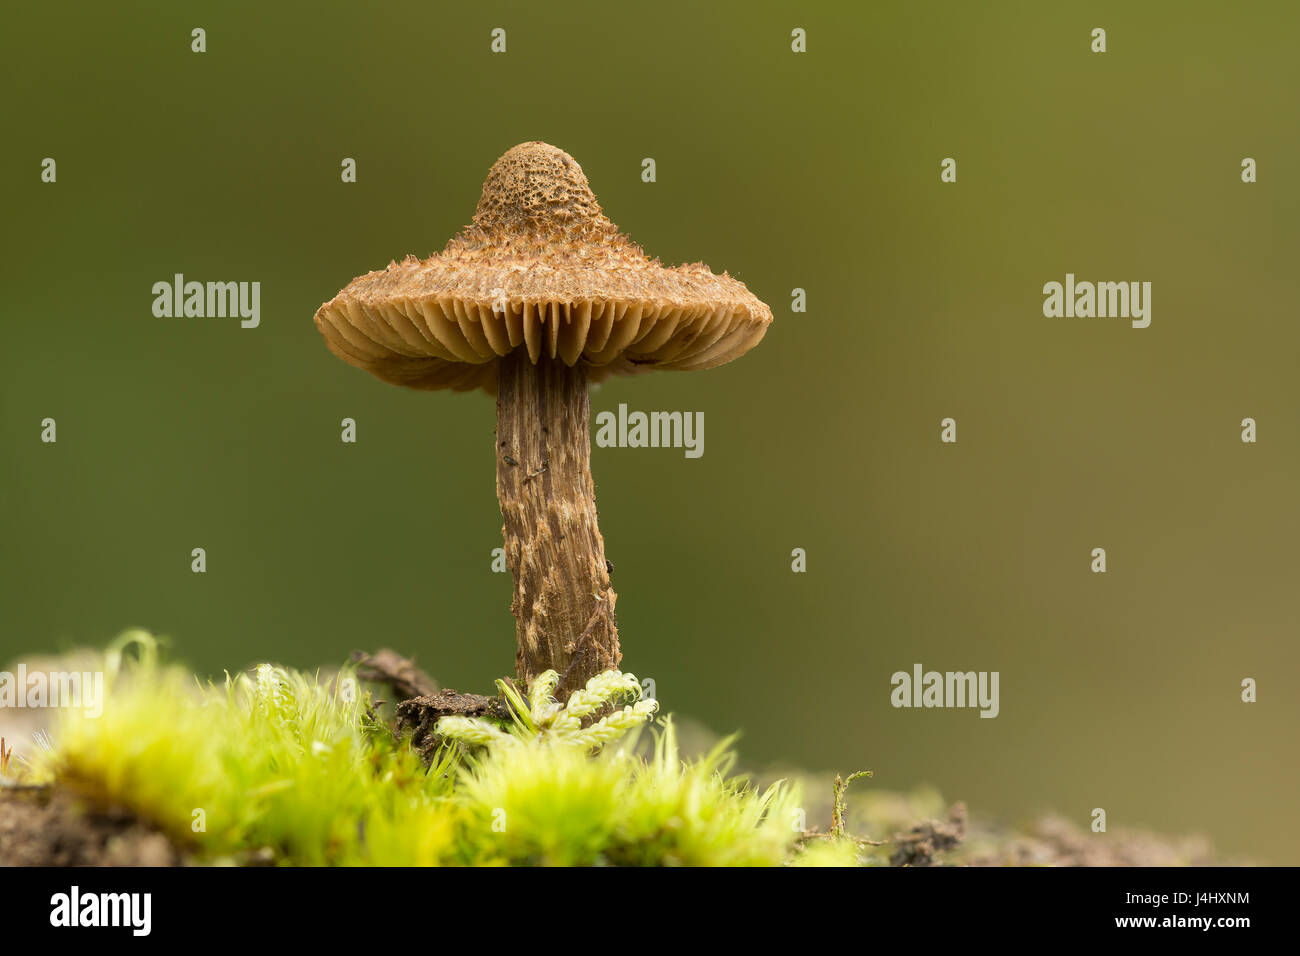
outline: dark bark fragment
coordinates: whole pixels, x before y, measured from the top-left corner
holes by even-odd
[[[430,763],[442,740],[435,731],[437,720],[448,716],[485,717],[505,723],[511,720],[510,709],[503,698],[459,693],[449,688],[432,695],[416,697],[400,703],[396,709],[396,729],[399,734],[410,730],[412,746],[426,762]]]

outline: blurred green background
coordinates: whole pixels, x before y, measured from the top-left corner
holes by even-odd
[[[330,356],[310,319],[352,277],[410,253],[430,255],[470,219],[488,166],[512,144],[542,138],[580,160],[608,215],[654,256],[729,270],[772,306],[776,321],[758,349],[723,369],[616,380],[593,392],[592,408],[704,411],[704,458],[669,450],[594,449],[593,465],[629,671],[655,678],[664,705],[724,731],[742,727],[746,760],[875,773],[875,788],[932,783],[976,812],[1016,819],[1051,808],[1086,826],[1092,807],[1106,807],[1110,824],[1208,833],[1222,852],[1300,863],[1297,673],[1300,399],[1296,376],[1300,94],[1294,3],[1209,3],[469,4],[18,4],[4,13],[3,295],[0,389],[0,665],[21,655],[103,643],[128,625],[171,635],[179,658],[210,674],[270,657],[297,666],[338,663],[351,649],[394,646],[458,689],[485,689],[514,663],[509,576],[489,571],[501,524],[494,488],[492,399],[392,388]],[[889,676],[913,665],[1001,671],[1001,716],[891,708]],[[1152,281],[1153,324],[1043,318],[1041,286],[1069,272],[1082,279]],[[151,285],[180,271],[189,279],[262,282],[262,321],[153,318]],[[1109,573],[1089,573],[1091,548],[1108,549]],[[1238,440],[1244,416],[1258,419],[1259,444]],[[339,442],[342,417],[358,420],[358,444]],[[1239,702],[1245,676],[1259,679],[1259,703]],[[939,443],[943,417],[957,419],[959,443]],[[1090,30],[1108,29],[1108,53],[1090,53]],[[507,29],[507,54],[489,52],[491,28]],[[1259,183],[1240,182],[1244,156],[1259,161]],[[939,182],[942,158],[958,160],[958,183]],[[57,419],[58,444],[40,443],[42,418]],[[340,183],[342,158],[357,159],[359,182]],[[207,549],[208,573],[190,573],[193,547]],[[808,573],[791,573],[792,548],[807,548]],[[808,313],[791,313],[792,288],[807,289]],[[792,28],[807,30],[808,53],[790,52]],[[207,29],[207,53],[189,51],[193,27]],[[57,184],[39,181],[45,156],[57,159]],[[657,160],[658,182],[641,182],[642,158]]]

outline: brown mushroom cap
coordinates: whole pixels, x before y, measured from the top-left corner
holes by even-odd
[[[772,319],[771,311],[739,281],[699,263],[667,268],[650,259],[603,214],[578,163],[562,149],[532,141],[512,148],[494,164],[485,182],[473,220],[442,252],[422,261],[412,257],[357,278],[318,310],[314,320],[332,353],[390,383],[414,388],[495,391],[498,358],[517,348],[526,348],[533,364],[545,356],[571,365],[584,360],[592,380],[651,369],[699,370],[727,363],[759,343]]]

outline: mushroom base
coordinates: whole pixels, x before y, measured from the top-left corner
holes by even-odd
[[[549,668],[562,675],[558,691],[560,701],[596,674],[619,665],[621,655],[614,614],[616,595],[611,586],[597,515],[590,465],[589,403],[586,370],[581,362],[572,367],[543,356],[536,365],[521,347],[500,360],[497,396],[496,468],[498,497],[503,515],[506,561],[514,580],[512,611],[517,620],[517,676],[526,683]]]

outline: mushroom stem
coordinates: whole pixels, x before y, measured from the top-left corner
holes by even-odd
[[[503,518],[506,559],[514,580],[512,611],[517,620],[517,676],[526,683],[549,668],[562,675],[558,692],[562,701],[594,675],[619,664],[621,656],[614,614],[616,595],[610,584],[602,537],[599,530],[590,465],[589,405],[586,370],[581,362],[572,367],[543,355],[535,365],[524,348],[517,348],[499,361],[496,448],[497,491]]]

